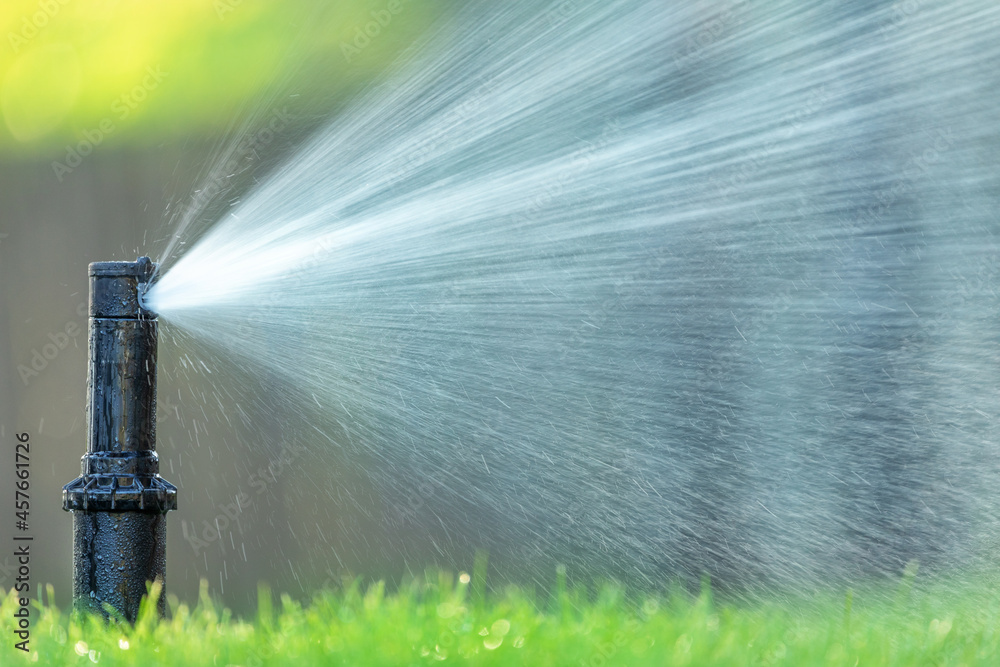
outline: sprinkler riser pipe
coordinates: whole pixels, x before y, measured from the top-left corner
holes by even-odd
[[[176,508],[176,488],[160,476],[155,444],[155,410],[157,331],[156,315],[142,307],[141,296],[156,268],[147,257],[133,262],[98,262],[90,265],[90,301],[87,421],[88,425],[87,453],[81,458],[82,476],[63,487],[63,508],[73,513],[74,539],[74,607],[107,616],[106,604],[130,622],[135,620],[148,581],[165,580],[166,512]],[[158,603],[161,616],[165,608],[162,591]]]
[[[75,608],[108,616],[103,605],[108,604],[131,622],[135,621],[142,597],[147,594],[146,583],[157,579],[163,582],[165,575],[166,514],[145,512],[105,512],[73,511],[74,564],[73,592]],[[164,595],[162,591],[158,601],[158,610],[161,617],[165,612]]]

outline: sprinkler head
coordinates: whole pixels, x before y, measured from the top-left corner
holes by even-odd
[[[160,477],[155,444],[155,413],[157,326],[156,315],[143,307],[142,297],[157,267],[148,257],[141,257],[135,262],[97,262],[90,264],[89,370],[87,411],[88,431],[87,453],[82,457],[82,475],[63,488],[63,509],[74,513],[74,603],[77,608],[108,616],[106,604],[129,621],[134,621],[148,582],[164,579],[166,512],[177,508],[176,487]],[[159,608],[164,611],[164,597],[161,593]]]
[[[91,278],[90,309],[90,317],[140,319],[155,319],[156,315],[144,307],[142,300],[157,266],[149,257],[143,256],[132,262],[117,261],[111,262],[94,262],[89,265],[89,274]]]

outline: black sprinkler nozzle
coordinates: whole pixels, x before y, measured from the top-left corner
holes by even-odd
[[[88,435],[87,452],[82,458],[82,475],[63,487],[63,509],[73,513],[74,541],[74,607],[108,616],[107,604],[131,623],[135,621],[148,582],[165,580],[166,512],[177,508],[177,488],[161,477],[155,444],[157,333],[156,314],[144,308],[142,298],[157,267],[147,256],[132,262],[96,262],[89,265],[90,290],[88,395],[87,408]],[[165,610],[163,591],[157,601],[161,616]]]

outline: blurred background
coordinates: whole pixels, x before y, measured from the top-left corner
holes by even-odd
[[[362,371],[358,402],[408,383],[405,409],[384,399],[369,450],[345,446],[346,432],[328,429],[334,448],[309,429],[310,397],[294,408],[280,379],[228,364],[172,326],[161,326],[157,435],[162,475],[180,488],[178,511],[169,514],[168,588],[191,600],[201,579],[238,610],[252,606],[258,580],[298,595],[352,573],[396,580],[425,566],[471,569],[477,548],[489,551],[491,576],[550,587],[557,562],[580,572],[657,586],[674,576],[712,572],[721,587],[748,589],[894,576],[912,559],[928,570],[966,569],[992,562],[1000,533],[998,424],[1000,227],[996,225],[999,76],[992,61],[999,10],[985,2],[704,1],[663,3],[661,63],[601,41],[610,61],[644,75],[587,86],[598,112],[602,93],[653,82],[620,105],[655,131],[605,146],[599,124],[547,119],[608,155],[632,140],[632,167],[645,167],[647,212],[664,223],[618,230],[609,221],[630,219],[632,199],[613,191],[587,222],[596,230],[576,249],[544,244],[496,225],[497,264],[485,267],[473,251],[452,282],[396,286],[397,330],[383,333],[363,303],[349,312],[382,355]],[[447,51],[439,25],[463,6],[490,7],[488,2],[176,0],[168,3],[82,0],[5,1],[0,10],[0,439],[8,453],[19,431],[32,435],[33,583],[54,583],[59,604],[70,602],[71,518],[61,510],[61,486],[77,476],[85,439],[87,263],[162,253],[179,226],[188,223],[174,258],[362,91],[387,84],[384,76],[421,37]],[[602,3],[565,0],[518,4],[540,53],[566,54]],[[544,237],[546,216],[558,217],[581,180],[544,199],[535,232]],[[566,60],[537,63],[516,42],[510,50],[556,82]],[[628,193],[628,163],[594,170]],[[10,453],[0,458],[0,498],[13,498]],[[0,555],[0,587],[12,581],[11,557]],[[621,2],[634,20],[657,3]],[[344,298],[364,302],[383,286],[376,270],[367,293]],[[484,95],[513,106],[518,87]],[[389,465],[376,469],[384,441],[394,445]],[[13,521],[1,520],[0,543],[8,544]],[[514,271],[525,247],[536,264]],[[529,125],[519,141],[530,143],[541,131]],[[561,279],[564,293],[537,296]],[[507,112],[500,103],[469,115]],[[503,154],[502,136],[483,150]],[[583,320],[599,312],[601,331]]]

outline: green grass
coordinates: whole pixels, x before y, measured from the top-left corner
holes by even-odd
[[[257,617],[240,620],[212,599],[205,583],[198,604],[192,608],[170,596],[168,618],[159,622],[148,605],[134,627],[74,617],[43,601],[33,601],[30,654],[15,651],[12,618],[18,602],[9,594],[0,605],[0,628],[5,646],[0,647],[0,664],[81,665],[248,665],[382,665],[396,667],[428,664],[637,666],[660,665],[1000,665],[1000,598],[983,581],[977,586],[920,585],[910,573],[894,586],[869,593],[816,596],[778,603],[723,604],[715,602],[707,588],[697,597],[678,591],[658,597],[631,597],[619,587],[607,584],[594,592],[557,586],[555,593],[536,598],[529,591],[514,589],[484,599],[469,590],[469,578],[439,574],[411,583],[389,596],[378,583],[364,587],[355,579],[336,591],[321,592],[305,605],[284,595],[274,602],[265,588],[260,589]]]

